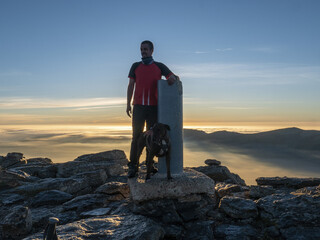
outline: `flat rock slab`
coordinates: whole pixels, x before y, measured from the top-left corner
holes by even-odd
[[[142,175],[137,178],[128,179],[128,182],[130,189],[131,196],[134,202],[141,202],[154,199],[173,198],[179,198],[184,197],[191,194],[199,194],[204,193],[213,195],[215,192],[215,184],[213,180],[204,174],[190,169],[187,169],[182,174],[175,176],[174,174],[172,180],[167,180],[165,176],[158,174],[156,174],[146,181],[145,179],[145,175]]]

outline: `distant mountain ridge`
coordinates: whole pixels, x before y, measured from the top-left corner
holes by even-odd
[[[298,128],[292,127],[294,128],[288,128],[269,131],[257,133],[250,134],[246,134],[234,132],[224,131],[219,131],[211,133],[207,133],[203,131],[199,130],[189,129],[184,129],[184,139],[189,140],[203,141],[215,144],[222,145],[227,145],[243,147],[261,146],[268,147],[285,147],[297,149],[301,150],[316,151],[320,151],[320,131],[314,130],[303,130]]]

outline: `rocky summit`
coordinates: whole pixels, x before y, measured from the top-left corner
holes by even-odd
[[[136,184],[128,182],[126,175],[128,159],[122,150],[113,150],[99,153],[83,155],[70,162],[62,163],[53,163],[49,158],[27,158],[21,153],[9,153],[5,156],[0,156],[0,239],[43,239],[45,229],[50,218],[56,222],[56,232],[59,239],[127,239],[141,240],[176,239],[238,239],[320,239],[320,178],[259,177],[256,185],[248,186],[240,176],[230,172],[226,166],[222,166],[220,160],[208,159],[205,166],[193,168],[185,168],[185,177],[190,178],[184,181],[182,177],[176,176],[170,182],[164,179],[158,187],[153,189],[152,185],[157,183],[157,175],[145,182],[145,167],[141,166],[138,178]],[[134,188],[145,189],[140,195],[132,195],[140,193]],[[144,193],[152,190],[152,196]],[[197,182],[202,182],[197,190]],[[180,184],[185,188],[179,188]]]

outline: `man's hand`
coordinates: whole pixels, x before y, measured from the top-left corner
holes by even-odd
[[[167,80],[169,85],[170,85],[174,84],[175,81],[180,80],[179,77],[173,74],[173,75],[170,76]]]
[[[131,112],[132,114],[131,109],[131,105],[129,104],[128,103],[126,111],[127,115],[131,118]]]

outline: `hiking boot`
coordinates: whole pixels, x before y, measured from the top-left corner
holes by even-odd
[[[128,173],[128,178],[134,178],[136,176],[137,172],[138,171],[134,168],[129,168]]]

